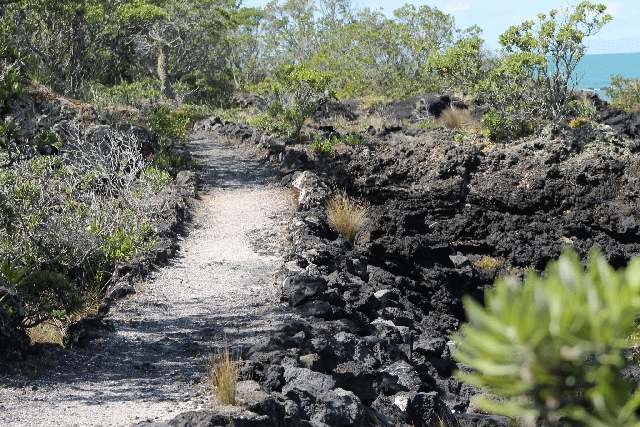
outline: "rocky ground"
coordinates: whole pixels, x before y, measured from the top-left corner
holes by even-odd
[[[292,206],[288,193],[278,185],[270,184],[274,172],[252,159],[251,155],[221,145],[207,138],[198,138],[188,145],[200,166],[201,197],[195,208],[193,222],[180,242],[180,251],[170,265],[151,274],[148,280],[136,285],[137,295],[115,303],[104,321],[111,330],[93,330],[94,339],[85,346],[69,350],[51,348],[23,363],[14,365],[0,375],[0,423],[4,426],[35,425],[128,425],[139,422],[156,422],[170,419],[180,412],[204,408],[213,408],[226,419],[243,419],[245,410],[221,406],[211,399],[207,381],[208,358],[228,343],[233,353],[241,355],[251,346],[267,339],[274,330],[296,318],[279,304],[279,292],[273,281],[274,272],[282,262],[285,224],[289,222]]]
[[[200,125],[227,140],[263,148],[266,157],[279,166],[285,183],[299,199],[298,212],[288,231],[293,242],[282,273],[282,296],[305,320],[290,324],[267,344],[252,348],[246,368],[271,396],[270,417],[278,425],[437,425],[441,419],[448,425],[510,425],[508,420],[476,413],[469,398],[478,392],[451,377],[458,366],[451,356],[452,344],[448,337],[465,320],[460,298],[465,294],[481,298],[483,290],[502,274],[522,275],[527,269],[540,269],[569,245],[584,254],[593,246],[600,247],[613,265],[621,266],[640,253],[638,142],[633,138],[633,117],[625,115],[616,126],[589,124],[577,129],[562,126],[509,145],[493,145],[483,139],[456,141],[456,132],[442,128],[427,130],[397,124],[397,119],[416,117],[420,112],[404,104],[389,113],[398,112],[395,125],[368,129],[366,145],[338,147],[332,158],[313,153],[303,144],[291,145],[246,126],[211,120]],[[327,226],[324,200],[339,187],[370,204],[368,219],[354,245],[343,240]],[[412,103],[427,110],[440,107],[428,102]],[[316,130],[336,131],[323,122]],[[602,110],[603,117],[617,117],[613,112]]]

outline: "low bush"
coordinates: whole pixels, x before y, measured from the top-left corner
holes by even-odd
[[[636,78],[627,78],[623,76],[617,75],[616,76],[612,76],[610,85],[606,88],[606,93],[611,99],[611,104],[616,107],[621,108],[629,112],[640,112],[640,79]]]
[[[599,32],[612,18],[606,12],[606,6],[584,0],[571,7],[560,10],[554,9],[545,14],[538,14],[536,18],[511,27],[500,36],[500,42],[503,47],[503,55],[484,80],[479,82],[473,91],[478,101],[488,106],[489,110],[483,121],[492,140],[499,142],[506,142],[523,137],[541,128],[544,121],[557,121],[566,119],[571,115],[570,102],[577,84],[575,71],[586,50],[586,38]]]
[[[473,89],[483,78],[483,73],[487,59],[482,51],[483,41],[478,35],[470,35],[459,40],[453,45],[442,51],[435,51],[430,54],[427,64],[428,71],[435,73],[440,78],[445,92],[457,92],[465,95],[470,93]]]
[[[159,151],[154,154],[153,165],[157,169],[166,171],[174,175],[177,171],[190,168],[189,161],[179,154],[176,149],[185,144],[192,129],[194,121],[194,112],[188,108],[183,108],[175,109],[167,105],[160,105],[151,111],[148,118],[149,128],[158,135]]]
[[[351,198],[344,192],[340,192],[327,202],[327,214],[330,227],[349,241],[353,242],[365,219],[368,209],[366,205],[356,201]]]
[[[476,97],[479,102],[487,105],[489,109],[481,121],[483,127],[487,129],[489,138],[495,142],[507,142],[518,139],[531,134],[540,127],[541,121],[540,111],[544,108],[543,98],[540,86],[530,77],[541,64],[541,59],[534,55],[522,53],[520,54],[513,54],[501,60],[489,74],[487,78],[480,83],[476,89]]]
[[[93,303],[92,290],[102,289],[109,279],[115,263],[129,260],[148,250],[155,241],[155,226],[166,208],[162,190],[173,180],[167,173],[151,166],[141,153],[140,144],[135,136],[110,129],[89,135],[81,128],[69,128],[64,142],[58,140],[59,154],[40,155],[35,151],[0,167],[0,281],[18,294],[26,306],[23,327],[31,328],[48,321],[64,324]],[[51,135],[42,137],[51,142]]]
[[[97,83],[92,84],[87,97],[92,104],[98,107],[108,107],[116,105],[122,105],[140,107],[156,102],[160,97],[160,81],[153,79],[146,79],[132,82],[125,82],[112,86],[108,86]]]
[[[257,87],[258,91],[265,100],[267,107],[266,112],[259,116],[256,123],[267,130],[284,134],[291,138],[298,139],[305,121],[313,115],[321,105],[334,97],[329,89],[330,83],[329,79],[325,74],[302,65],[284,67],[276,72],[272,78],[266,80]]]
[[[316,134],[312,138],[312,142],[308,145],[311,149],[318,153],[329,156],[333,154],[336,146],[340,144],[351,145],[360,145],[366,143],[362,136],[355,134],[349,134],[342,136],[335,134],[333,134],[328,137]]]
[[[484,397],[476,401],[480,408],[490,412],[519,418],[526,425],[632,426],[639,422],[636,412],[640,404],[640,393],[633,381],[622,373],[630,363],[624,354],[632,345],[630,337],[637,334],[637,321],[640,310],[640,259],[633,260],[626,269],[614,271],[598,251],[592,252],[584,269],[578,256],[570,250],[550,264],[542,276],[530,271],[522,284],[515,278],[499,279],[493,288],[485,294],[485,307],[467,296],[464,301],[468,322],[454,338],[457,348],[454,357],[468,368],[457,374],[463,381],[479,387],[494,397]]]
[[[174,109],[167,105],[160,105],[150,112],[148,119],[150,129],[159,135],[161,145],[172,145],[185,143],[191,130],[193,122],[193,116],[188,109]]]

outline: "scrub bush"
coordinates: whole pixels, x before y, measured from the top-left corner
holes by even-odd
[[[323,73],[303,65],[295,66],[287,66],[277,71],[273,77],[264,81],[257,89],[264,99],[267,106],[265,113],[258,120],[258,124],[269,131],[276,131],[294,139],[298,139],[305,121],[313,115],[318,109],[322,105],[333,97],[330,89],[330,79]]]
[[[633,260],[626,269],[615,271],[597,250],[591,253],[585,269],[577,255],[570,250],[550,264],[543,275],[530,272],[521,284],[516,278],[498,279],[494,288],[486,292],[484,306],[467,296],[464,302],[468,322],[454,338],[457,348],[454,357],[469,368],[457,373],[463,381],[482,388],[495,398],[480,398],[477,403],[485,411],[521,418],[525,425],[562,425],[617,426],[638,425],[636,411],[640,404],[640,392],[632,381],[624,376],[623,371],[631,363],[624,354],[632,345],[631,337],[637,334],[637,319],[640,312],[640,259]]]
[[[612,76],[610,85],[606,90],[607,95],[611,98],[611,104],[616,107],[621,108],[629,112],[636,112],[640,111],[640,79],[636,78],[627,78],[620,75]]]

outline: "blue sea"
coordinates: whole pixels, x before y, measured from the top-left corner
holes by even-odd
[[[587,89],[596,91],[599,95],[606,99],[605,90],[609,84],[611,75],[619,74],[628,77],[633,77],[640,78],[640,53],[626,53],[622,54],[602,54],[586,55],[578,66],[577,75],[579,82],[578,87],[582,89]]]

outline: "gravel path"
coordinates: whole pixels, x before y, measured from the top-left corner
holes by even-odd
[[[290,214],[291,202],[283,188],[271,183],[273,174],[248,154],[202,137],[193,140],[190,147],[199,164],[203,187],[189,236],[182,241],[180,254],[170,265],[158,271],[145,283],[140,285],[139,293],[115,306],[109,316],[115,330],[92,342],[88,349],[75,351],[53,350],[16,374],[0,377],[0,426],[43,425],[125,425],[148,420],[167,420],[182,411],[213,406],[206,392],[206,369],[208,357],[228,341],[232,349],[244,348],[266,337],[277,325],[287,321],[290,315],[278,303],[278,290],[273,277],[281,262],[280,252],[284,244],[284,228]]]

